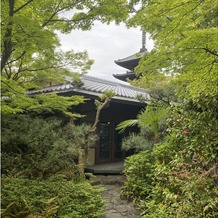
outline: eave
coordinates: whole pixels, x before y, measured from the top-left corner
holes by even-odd
[[[134,71],[134,69],[138,64],[140,60],[144,55],[147,52],[145,51],[141,52],[135,54],[122,59],[115,60],[115,63],[120,66],[125,68],[131,71]]]
[[[101,96],[104,91],[109,90],[115,93],[115,95],[112,99],[112,101],[118,101],[123,103],[136,104],[140,105],[145,104],[149,101],[150,97],[146,90],[139,88],[134,87],[129,85],[125,85],[120,83],[97,78],[85,75],[85,76],[81,77],[81,83],[78,85],[77,83],[71,82],[66,84],[47,87],[43,89],[29,92],[28,94],[35,95],[33,94],[47,93],[47,94],[51,93],[55,93],[63,95],[81,95],[86,96],[90,98],[95,98]]]
[[[128,72],[130,71],[127,72],[123,74],[113,74],[114,77],[122,81],[133,80],[137,77],[136,76],[134,72],[132,71]]]

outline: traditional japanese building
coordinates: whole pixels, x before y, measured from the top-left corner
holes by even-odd
[[[83,75],[79,83],[69,81],[65,84],[52,85],[41,90],[32,91],[31,94],[44,93],[48,93],[54,92],[60,95],[66,96],[81,95],[89,99],[83,104],[77,106],[77,112],[85,116],[78,122],[93,124],[95,120],[96,112],[95,100],[99,98],[99,97],[104,91],[109,90],[116,94],[114,96],[111,100],[102,110],[100,114],[99,121],[96,132],[98,136],[98,139],[95,146],[88,151],[88,157],[87,166],[91,166],[106,163],[113,163],[121,161],[125,158],[126,154],[122,151],[121,146],[122,140],[126,133],[121,134],[116,130],[116,126],[122,121],[130,119],[135,119],[140,111],[145,109],[149,99],[149,95],[146,90],[138,88],[118,82],[110,81],[86,75]],[[142,37],[142,47],[138,53],[123,59],[116,60],[115,63],[129,70],[124,74],[117,74],[113,76],[120,80],[125,81],[128,79],[132,79],[136,78],[134,71],[134,69],[138,64],[141,58],[147,51],[145,46],[146,36],[144,31]],[[86,169],[90,172],[94,172],[91,167]]]
[[[95,101],[104,91],[109,90],[113,91],[115,94],[107,106],[102,109],[99,120],[96,132],[98,136],[98,139],[94,148],[89,149],[88,158],[88,166],[104,163],[112,163],[123,160],[126,154],[122,151],[121,146],[122,139],[126,134],[120,134],[116,129],[117,124],[125,120],[131,119],[135,119],[140,111],[144,109],[149,99],[149,95],[146,90],[127,85],[121,83],[97,78],[86,75],[83,75],[79,83],[68,81],[66,84],[52,85],[41,90],[31,91],[31,94],[46,93],[48,94],[54,92],[60,95],[67,96],[78,95],[82,95],[89,99],[83,104],[77,106],[77,112],[86,116],[78,121],[81,123],[87,123],[92,125],[95,120],[96,110]]]

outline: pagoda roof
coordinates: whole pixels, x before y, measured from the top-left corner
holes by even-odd
[[[145,51],[141,51],[135,54],[122,59],[115,60],[115,63],[120,66],[130,70],[133,71],[134,71],[134,69],[138,64],[140,60],[146,52],[146,49]]]
[[[113,74],[114,77],[122,81],[127,81],[129,79],[130,80],[134,80],[136,77],[135,73],[132,71],[127,71],[126,73],[120,74]]]
[[[71,93],[75,95],[84,95],[92,98],[93,97],[99,97],[104,91],[109,90],[113,91],[116,95],[111,99],[126,102],[140,104],[145,103],[149,101],[150,97],[147,91],[143,89],[120,83],[97,78],[91,76],[85,75],[81,77],[81,82],[79,83],[74,82],[70,81],[66,84],[50,86],[40,90],[30,91],[29,94],[49,93],[53,92],[61,94],[61,93],[65,93],[69,95]]]

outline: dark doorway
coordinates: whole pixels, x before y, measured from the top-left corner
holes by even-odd
[[[96,150],[96,163],[116,162],[117,161],[123,160],[124,156],[124,152],[121,150],[122,140],[122,135],[118,133],[119,132],[115,130],[115,126],[113,123],[107,122],[103,123],[100,123],[99,128],[99,141],[98,146]]]
[[[109,122],[107,123],[100,123],[100,129],[99,142],[99,146],[97,150],[98,150],[98,162],[106,162],[110,161],[111,153],[111,143],[110,124]]]

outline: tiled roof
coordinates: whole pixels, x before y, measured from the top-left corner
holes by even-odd
[[[54,92],[59,93],[74,92],[80,94],[85,94],[91,96],[100,96],[104,91],[109,90],[113,91],[116,95],[112,98],[123,101],[138,102],[147,102],[149,99],[149,94],[144,89],[138,88],[128,85],[123,84],[118,82],[110,81],[93,77],[86,75],[85,75],[81,77],[81,84],[74,83],[70,83],[61,85],[53,86],[48,87],[41,90],[31,91],[31,94],[43,93],[47,93]]]

